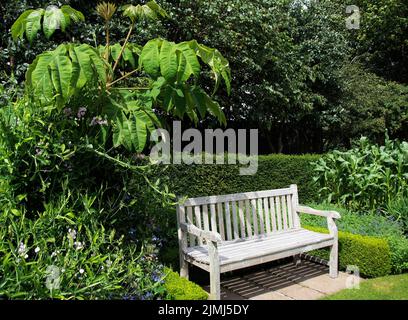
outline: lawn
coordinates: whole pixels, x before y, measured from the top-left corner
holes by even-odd
[[[408,300],[408,274],[403,274],[401,275],[388,276],[367,280],[361,283],[360,284],[360,289],[346,289],[324,298],[326,300]]]

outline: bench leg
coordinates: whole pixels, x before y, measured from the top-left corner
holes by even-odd
[[[220,276],[220,269],[214,266],[210,266],[210,295],[209,299],[212,300],[219,300],[221,299],[221,295]]]
[[[181,254],[180,257],[180,276],[184,278],[189,279],[189,266],[188,262],[184,259],[184,255]]]
[[[299,254],[295,255],[293,257],[293,262],[295,265],[296,266],[300,265],[301,263],[301,255]]]
[[[210,261],[210,295],[209,299],[212,300],[221,300],[221,295],[220,274],[220,265],[218,256],[217,251],[217,245],[211,242],[208,242],[209,255]]]
[[[337,278],[338,276],[338,244],[337,242],[331,246],[330,252],[329,271],[329,276],[332,278]]]

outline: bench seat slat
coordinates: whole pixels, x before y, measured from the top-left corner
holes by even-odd
[[[273,234],[264,238],[260,241],[244,241],[229,245],[221,246],[219,248],[219,254],[220,264],[224,265],[252,258],[275,253],[313,244],[317,244],[321,242],[329,241],[334,239],[331,235],[318,233],[303,229],[298,229],[291,232],[284,232],[277,234]],[[188,256],[195,260],[205,264],[209,263],[208,251],[207,246],[198,246],[188,248],[184,251]]]

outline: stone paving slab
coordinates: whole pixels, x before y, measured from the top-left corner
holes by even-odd
[[[221,286],[221,300],[243,300],[247,299],[254,300],[313,300],[318,299],[346,288],[348,279],[350,282],[350,275],[340,271],[338,278],[334,279],[329,277],[329,269],[327,266],[306,260],[302,260],[302,262],[298,265],[288,262],[277,265],[262,267],[259,269],[249,269],[246,273],[241,270],[237,273],[222,277]],[[209,293],[209,286],[205,286],[204,289]]]

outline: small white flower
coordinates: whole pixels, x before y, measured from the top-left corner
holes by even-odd
[[[84,248],[84,244],[82,242],[78,241],[74,243],[74,245],[76,249],[76,250],[80,250],[80,249]]]
[[[22,242],[21,241],[17,250],[18,255],[21,257],[28,258],[27,251],[28,251],[24,243]]]
[[[57,254],[54,250],[54,252],[52,252],[51,257],[53,257],[57,256]]]
[[[108,268],[112,265],[112,261],[108,259],[106,262],[106,264]]]
[[[40,248],[38,247],[35,248],[35,253],[38,253],[40,250]]]
[[[77,233],[76,230],[72,229],[69,229],[68,232],[68,236],[70,239],[75,240],[76,238]]]
[[[63,267],[61,270],[62,273],[66,271],[65,270]]]
[[[81,268],[79,271],[80,274],[83,274],[84,273],[84,269]]]

